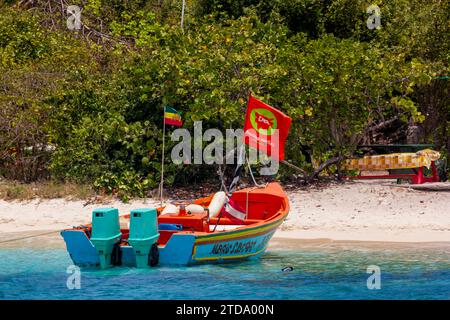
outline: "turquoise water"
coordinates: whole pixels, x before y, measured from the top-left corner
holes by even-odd
[[[146,270],[140,270],[133,268],[116,268],[104,271],[98,270],[81,270],[81,289],[69,290],[66,285],[67,277],[66,269],[72,262],[64,249],[48,249],[10,248],[0,249],[0,299],[450,299],[450,247],[417,249],[413,247],[393,250],[360,248],[356,247],[329,248],[318,246],[305,249],[285,250],[271,249],[258,261],[188,267],[162,267]],[[378,265],[381,269],[381,290],[368,290],[366,283],[368,276],[365,269],[370,265]],[[281,272],[282,268],[289,265],[295,268],[290,272]]]

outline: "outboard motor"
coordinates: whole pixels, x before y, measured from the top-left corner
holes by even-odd
[[[92,234],[90,240],[93,244],[99,256],[101,269],[105,269],[111,266],[111,258],[113,249],[119,245],[121,237],[118,208],[101,208],[93,211],[92,220]]]
[[[137,209],[131,211],[130,220],[130,230],[128,242],[133,248],[136,258],[136,264],[138,268],[146,268],[149,266],[156,266],[159,261],[159,253],[157,245],[157,241],[159,237],[158,228],[157,213],[156,209]]]

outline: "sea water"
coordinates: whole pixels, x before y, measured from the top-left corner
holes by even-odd
[[[431,246],[421,247],[412,244],[406,247],[394,248],[389,244],[372,248],[355,244],[345,245],[322,245],[303,247],[283,249],[279,246],[269,249],[260,260],[222,264],[202,265],[186,267],[160,267],[144,270],[133,268],[116,267],[107,270],[89,269],[81,269],[80,276],[79,289],[69,284],[73,269],[68,268],[72,263],[68,254],[63,248],[30,248],[24,247],[0,248],[0,299],[218,299],[450,299],[450,246]],[[367,271],[368,266],[377,266],[380,270],[378,288],[368,285],[368,278],[374,275]]]

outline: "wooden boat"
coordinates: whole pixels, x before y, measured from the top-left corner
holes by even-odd
[[[240,190],[233,193],[230,199],[245,209],[246,217],[239,225],[235,220],[221,216],[211,217],[207,209],[200,213],[188,214],[162,214],[165,207],[157,208],[158,237],[149,254],[148,265],[191,265],[201,263],[208,263],[254,259],[260,257],[265,251],[272,236],[288,215],[289,209],[288,198],[278,183],[271,183],[262,188],[255,187]],[[98,266],[102,262],[99,255],[102,251],[94,246],[95,241],[91,241],[92,229],[92,224],[62,231],[62,236],[66,243],[67,249],[74,263],[80,266]],[[120,217],[120,238],[117,242],[111,255],[112,265],[136,266],[138,251],[130,245],[129,237],[130,229],[126,222],[130,220],[130,213]],[[195,204],[207,208],[211,203],[213,196],[194,200]]]

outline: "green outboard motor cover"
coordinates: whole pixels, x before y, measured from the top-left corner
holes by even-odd
[[[157,243],[159,237],[158,228],[157,213],[156,209],[150,208],[145,208],[141,209],[136,209],[131,211],[130,220],[130,230],[128,242],[133,247],[136,258],[136,263],[138,268],[147,268],[149,265],[149,254],[152,246]]]
[[[93,211],[92,220],[92,234],[90,239],[99,254],[101,268],[108,268],[111,264],[111,254],[116,243],[120,241],[121,235],[118,209],[114,208],[100,208]]]

